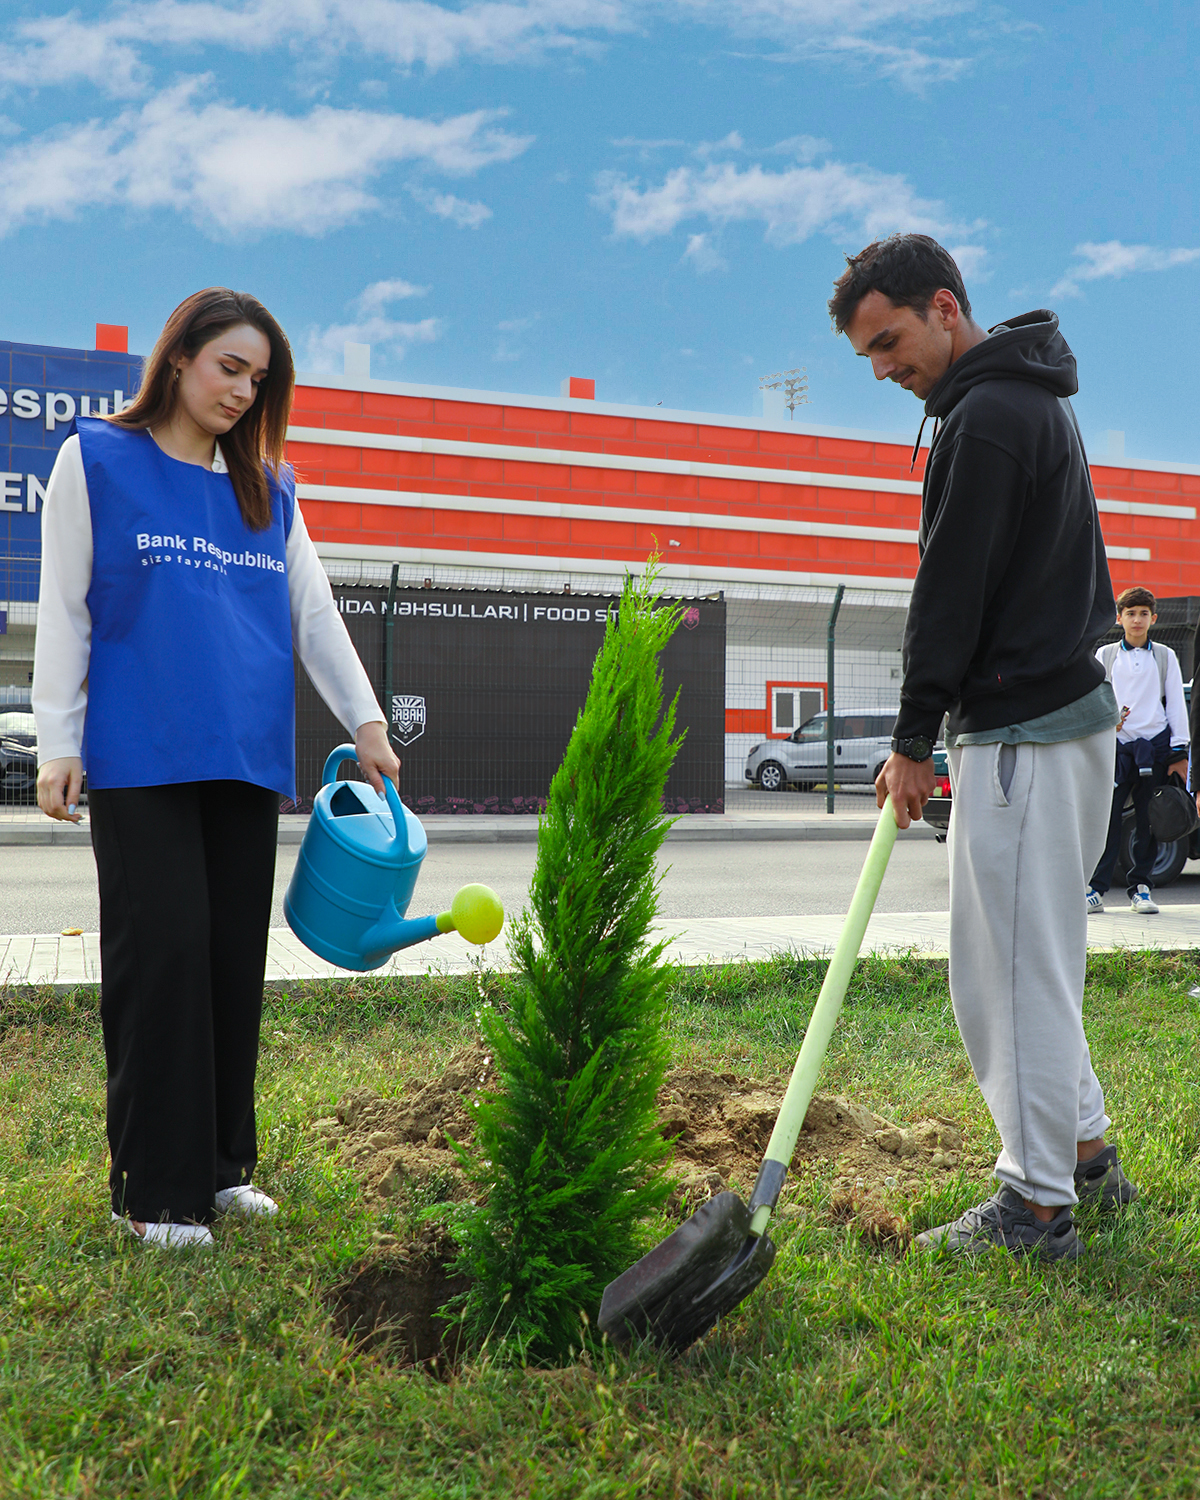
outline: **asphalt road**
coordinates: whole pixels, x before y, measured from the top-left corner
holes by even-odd
[[[683,842],[671,846],[665,861],[660,910],[667,918],[837,914],[846,910],[868,845],[864,842]],[[93,860],[88,848],[0,846],[0,932],[5,934],[56,933],[68,925],[98,931],[99,907]],[[536,854],[533,844],[434,844],[426,857],[410,916],[446,910],[456,889],[477,880],[493,886],[510,913],[523,906]],[[946,852],[943,846],[925,839],[897,844],[876,906],[880,912],[937,911],[948,909]],[[1175,884],[1157,894],[1160,904],[1200,904],[1200,862],[1192,862]],[[272,925],[283,925],[282,900],[298,850],[296,845],[279,849]],[[1124,902],[1122,891],[1110,895],[1111,905]]]

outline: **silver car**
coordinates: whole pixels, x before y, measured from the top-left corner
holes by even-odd
[[[769,740],[750,747],[743,771],[747,782],[756,782],[767,791],[784,791],[789,783],[806,792],[827,779],[827,716],[823,711],[809,719],[786,738]],[[839,783],[872,784],[891,752],[891,737],[899,708],[860,710],[834,715],[835,780]]]

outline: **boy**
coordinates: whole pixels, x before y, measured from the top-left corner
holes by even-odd
[[[1107,843],[1085,896],[1088,914],[1102,912],[1120,849],[1124,806],[1132,791],[1136,823],[1131,848],[1133,862],[1127,873],[1127,891],[1132,911],[1154,915],[1159,909],[1151,894],[1151,874],[1159,848],[1148,818],[1151,792],[1172,773],[1187,776],[1189,732],[1180,666],[1174,650],[1149,640],[1149,631],[1157,620],[1155,596],[1145,587],[1131,587],[1119,595],[1117,622],[1123,629],[1124,639],[1101,647],[1096,654],[1112,684],[1122,715],[1118,728],[1114,787]]]

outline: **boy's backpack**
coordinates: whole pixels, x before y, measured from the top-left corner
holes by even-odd
[[[1166,680],[1169,658],[1172,653],[1170,648],[1151,641],[1151,647],[1159,673],[1160,695],[1164,708],[1166,703]],[[1121,641],[1106,644],[1098,653],[1098,657],[1105,669],[1106,678],[1111,681],[1117,653],[1121,648]]]

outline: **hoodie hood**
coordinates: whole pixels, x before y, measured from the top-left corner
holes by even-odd
[[[1057,314],[1040,308],[990,328],[987,339],[966,351],[944,374],[930,392],[925,405],[925,416],[943,420],[975,385],[998,379],[1027,381],[1039,384],[1056,397],[1070,397],[1078,391],[1076,359],[1060,332]]]

